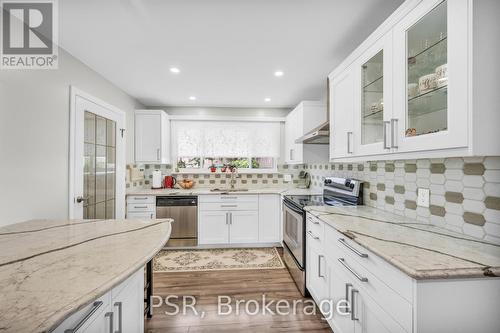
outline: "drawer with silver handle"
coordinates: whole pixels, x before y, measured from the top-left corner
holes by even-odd
[[[237,203],[229,202],[223,202],[219,203],[213,202],[206,202],[204,203],[200,203],[198,208],[202,211],[206,210],[204,211],[210,210],[208,211],[219,210],[242,210],[251,211],[258,210],[258,202],[235,202]]]
[[[128,203],[127,206],[127,212],[154,212],[156,209],[156,205],[153,203]]]
[[[245,202],[250,203],[254,203],[258,204],[258,195],[250,194],[232,194],[220,194],[204,195],[200,195],[198,198],[199,203],[243,203]]]
[[[155,196],[128,196],[127,199],[127,203],[132,203],[150,204],[154,204],[156,200],[155,201]]]

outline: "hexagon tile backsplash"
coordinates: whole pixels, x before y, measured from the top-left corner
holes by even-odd
[[[476,157],[387,161],[355,163],[337,163],[307,164],[303,167],[312,175],[312,187],[322,188],[324,177],[329,176],[335,176],[355,178],[365,181],[364,190],[364,203],[368,205],[401,215],[416,219],[424,223],[431,223],[454,231],[500,244],[500,156],[493,157]],[[421,207],[417,205],[417,188],[430,188],[430,207]]]

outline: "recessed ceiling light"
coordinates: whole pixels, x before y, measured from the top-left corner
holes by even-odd
[[[274,72],[274,76],[279,77],[283,76],[284,74],[284,72],[280,70]]]
[[[270,102],[271,100],[272,99],[268,97],[263,100],[266,102]]]
[[[191,96],[190,95],[189,100],[194,101],[197,99],[195,96]]]
[[[172,73],[176,74],[180,73],[180,69],[176,67],[171,67],[170,70]]]

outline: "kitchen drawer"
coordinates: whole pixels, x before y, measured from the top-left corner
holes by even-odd
[[[220,194],[215,194],[211,195],[203,195],[198,197],[199,203],[238,203],[249,202],[258,204],[258,195],[252,195]]]
[[[154,196],[128,196],[127,199],[127,203],[130,204],[138,203],[145,204],[155,204],[156,202],[156,197]]]
[[[156,217],[156,212],[127,212],[126,217],[128,219],[155,219]]]
[[[341,234],[331,226],[325,226],[325,251],[336,254],[343,253],[344,256],[348,255],[381,281],[391,288],[408,301],[412,303],[413,297],[413,279],[383,259],[347,237]]]
[[[200,211],[215,211],[213,210],[222,211],[232,211],[236,210],[257,211],[258,209],[258,202],[232,202],[205,202],[199,203],[199,207]]]
[[[127,206],[127,212],[155,212],[156,210],[156,204],[154,203],[128,203]]]
[[[324,242],[324,222],[320,221],[312,215],[307,214],[306,219],[306,226],[307,242],[312,246],[317,247],[321,247]]]
[[[339,253],[345,252],[337,257],[331,257],[332,271],[347,274],[351,281],[358,286],[360,293],[365,293],[375,300],[386,313],[390,315],[394,321],[398,322],[406,331],[412,332],[412,307],[411,303],[401,296],[364,267],[357,261],[353,259],[352,255],[345,250],[341,249]]]

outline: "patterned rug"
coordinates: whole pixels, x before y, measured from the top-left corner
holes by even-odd
[[[198,271],[227,270],[269,269],[283,269],[284,265],[276,248],[230,248],[226,249],[206,249],[184,250],[162,250],[155,256],[153,268],[155,272],[175,272]]]

